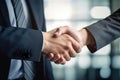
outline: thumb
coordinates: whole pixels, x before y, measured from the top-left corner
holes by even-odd
[[[61,27],[57,28],[54,34],[54,37],[58,37],[62,35],[63,34],[67,34],[71,36],[73,38],[78,42],[80,42],[80,39],[78,31],[76,31],[70,27],[66,26]]]
[[[59,28],[57,28],[53,36],[56,37],[58,37],[62,35],[63,33],[64,35],[63,30],[63,28],[62,30],[59,26]]]

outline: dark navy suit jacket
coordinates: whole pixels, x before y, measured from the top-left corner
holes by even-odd
[[[54,80],[53,78],[51,65],[49,61],[50,60],[45,59],[43,55],[42,57],[42,51],[43,40],[43,36],[41,31],[45,31],[46,30],[45,25],[44,13],[43,6],[43,0],[26,0],[27,2],[28,9],[30,13],[31,22],[32,26],[30,27],[33,29],[26,29],[15,27],[10,26],[10,21],[6,4],[5,5],[5,0],[0,0],[0,80],[7,80],[10,66],[10,63],[11,59],[16,59],[27,60],[32,61],[32,66],[34,67],[36,76],[35,77],[34,79],[37,80]]]
[[[91,52],[94,52],[99,49],[110,43],[116,39],[120,37],[120,9],[119,9],[113,13],[111,14],[113,15],[108,16],[108,17],[93,24],[87,27],[87,28],[92,34],[95,40],[96,44],[96,46],[92,45],[88,45],[88,49],[89,48]]]

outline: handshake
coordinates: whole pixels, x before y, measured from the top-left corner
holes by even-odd
[[[43,46],[43,50],[42,50],[44,55],[50,60],[55,62],[57,64],[64,64],[72,58],[70,57],[75,57],[77,54],[78,53],[81,51],[82,47],[86,45],[88,46],[92,44],[96,44],[95,43],[94,39],[92,35],[87,29],[83,29],[79,30],[78,31],[70,27],[66,26],[61,26],[63,27],[60,27],[48,32],[43,32],[44,41]]]

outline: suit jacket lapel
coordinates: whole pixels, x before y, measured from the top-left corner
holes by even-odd
[[[0,11],[3,17],[3,19],[2,19],[4,23],[4,26],[6,26],[10,25],[10,21],[8,11],[7,6],[5,2],[5,0],[0,0]]]
[[[44,17],[43,10],[43,6],[42,8],[43,4],[42,0],[27,0],[28,4],[29,4],[30,10],[31,11],[35,21],[36,25],[37,28],[41,30],[42,29],[43,21],[43,15]]]
[[[1,54],[0,55],[0,80],[7,80],[8,75],[9,71],[10,63],[11,60],[9,59],[5,56]],[[5,26],[11,25],[10,24],[9,18],[6,2],[5,4],[5,0],[0,0],[0,12],[2,16],[2,23],[0,25]]]

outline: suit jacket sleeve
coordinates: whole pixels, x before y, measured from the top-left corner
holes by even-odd
[[[10,27],[6,27],[0,26],[0,55],[3,55],[9,58],[16,59],[30,60],[33,61],[40,61],[40,58],[42,53],[41,53],[43,42],[43,37],[42,32],[38,30],[26,29],[20,28]]]
[[[88,47],[92,53],[93,52],[94,52],[99,49],[110,43],[114,40],[118,38],[119,36],[120,38],[120,9],[118,9],[118,10],[108,17],[102,20],[98,21],[98,22],[91,25],[86,28],[93,36],[96,42],[96,49],[93,50],[93,45],[89,45]]]

